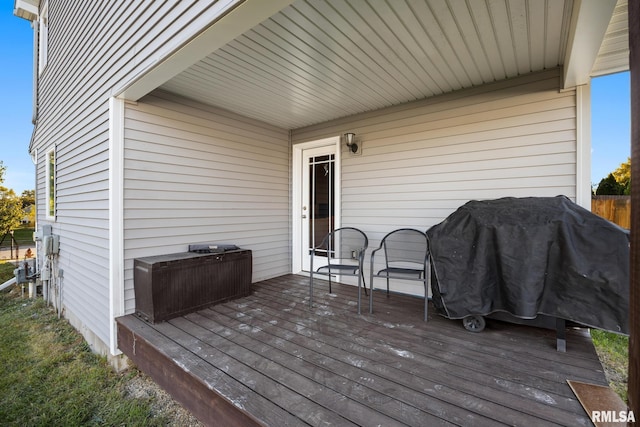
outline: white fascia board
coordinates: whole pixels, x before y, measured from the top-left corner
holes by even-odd
[[[591,72],[618,0],[575,0],[564,61],[563,82],[563,89],[572,88],[589,82]]]
[[[21,18],[31,21],[37,20],[39,11],[39,0],[15,0],[14,5],[13,14]]]
[[[213,52],[217,50],[247,31],[275,14],[293,2],[293,0],[233,0],[235,1],[217,2],[219,8],[218,19],[200,34],[191,40],[186,40],[183,45],[165,58],[159,58],[159,61],[135,77],[120,90],[115,92],[116,96],[132,101],[136,101]]]

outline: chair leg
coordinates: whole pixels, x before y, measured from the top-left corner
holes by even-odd
[[[427,322],[428,318],[428,290],[431,286],[431,266],[429,257],[427,255],[427,259],[425,260],[424,273],[423,277],[424,281],[425,297],[425,306],[424,321]]]
[[[313,271],[311,268],[310,275],[310,286],[309,303],[309,307],[312,308],[313,296]]]
[[[360,269],[361,274],[362,278],[363,286],[365,294],[366,297],[368,294],[366,287],[366,281],[365,281],[363,269]]]
[[[313,277],[314,267],[313,263],[314,259],[314,253],[312,249],[309,254],[310,256],[310,288],[309,303],[309,307],[312,308],[313,298]]]
[[[370,277],[370,285],[369,304],[369,313],[372,314],[373,314],[373,267],[371,268]]]
[[[428,320],[428,292],[426,282],[425,280],[424,287],[425,292],[424,305],[424,321],[427,322]]]
[[[362,282],[361,277],[362,276],[358,275],[358,286],[357,305],[357,312],[359,316],[361,313],[361,290]]]
[[[387,295],[388,297],[390,293],[389,292],[389,280],[388,271],[387,274],[386,282],[387,286]]]
[[[331,273],[329,270],[329,292],[331,295],[332,291],[332,284]]]

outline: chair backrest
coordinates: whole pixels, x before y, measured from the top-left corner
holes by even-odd
[[[368,239],[365,233],[356,228],[350,227],[344,227],[333,230],[325,237],[319,248],[326,250],[330,253],[329,260],[330,263],[335,263],[336,260],[353,260],[357,261],[361,255],[363,256],[368,246]]]
[[[389,233],[383,238],[382,245],[384,248],[387,266],[391,263],[409,263],[424,264],[427,258],[428,250],[428,243],[426,233],[415,229],[404,228],[396,230]]]

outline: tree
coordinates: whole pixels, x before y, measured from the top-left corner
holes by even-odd
[[[1,186],[0,187],[0,236],[4,236],[6,233],[19,227],[23,216],[23,212],[20,198],[15,195],[14,191]]]
[[[15,195],[13,190],[0,185],[0,236],[3,236],[10,231],[20,226],[21,221],[23,214],[21,199]],[[1,160],[0,162],[0,184],[4,182],[4,173],[6,168]]]
[[[596,195],[622,195],[624,191],[624,187],[616,181],[615,177],[611,172],[607,177],[602,179],[599,184],[596,190]]]
[[[605,178],[602,179],[599,184],[595,193],[597,195],[630,195],[631,185],[631,166],[630,164],[631,160],[629,157],[626,162],[621,163],[619,167]]]
[[[24,190],[20,197],[23,209],[27,208],[27,207],[35,204],[35,190]]]
[[[623,194],[630,195],[631,185],[631,160],[630,158],[625,162],[621,163],[619,167],[614,171],[612,173],[615,178],[616,182],[623,187]]]

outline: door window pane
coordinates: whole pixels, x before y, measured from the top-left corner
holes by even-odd
[[[309,170],[308,168],[310,187],[310,231],[309,241],[312,248],[317,247],[328,233],[334,229],[334,219],[335,209],[333,201],[334,194],[335,172],[335,162],[334,155],[325,155],[309,158]],[[318,257],[323,255],[319,252],[317,252]]]

